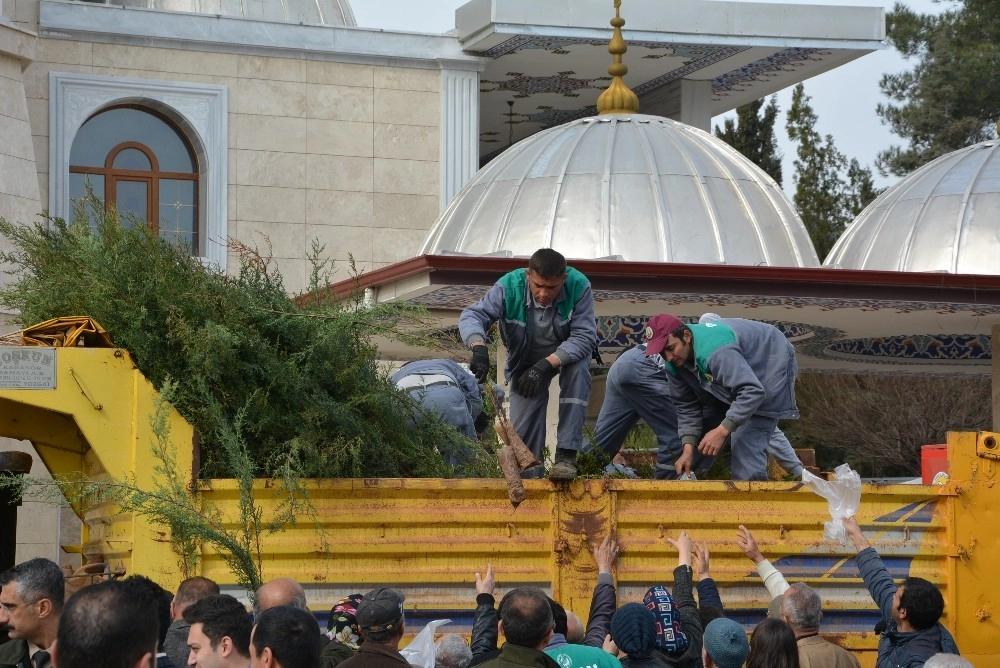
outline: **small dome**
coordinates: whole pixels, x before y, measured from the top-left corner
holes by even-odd
[[[82,0],[96,4],[106,4],[169,11],[206,14],[290,23],[319,24],[341,26],[357,26],[349,0],[270,0],[256,1],[236,0]]]
[[[981,143],[947,154],[921,167],[891,187],[867,207],[847,229],[832,249],[824,264],[853,269],[1000,275],[1000,142],[995,140]]]
[[[526,257],[541,247],[552,247],[571,258],[618,257],[624,261],[812,267],[820,265],[807,232],[781,188],[757,166],[718,138],[685,124],[657,116],[634,114],[614,114],[580,119],[538,133],[514,145],[481,169],[454,199],[427,236],[421,254],[462,253],[480,255],[503,252]]]

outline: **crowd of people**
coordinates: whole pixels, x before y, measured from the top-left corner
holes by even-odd
[[[0,574],[0,624],[11,639],[0,646],[0,668],[167,668],[187,666],[202,668],[406,668],[411,664],[400,650],[407,633],[404,593],[386,586],[339,599],[330,611],[325,633],[310,610],[303,586],[286,577],[267,582],[254,592],[252,610],[205,577],[187,578],[172,594],[141,574],[85,586],[68,597],[64,571],[52,561],[36,557]],[[508,590],[497,604],[495,574],[491,565],[475,576],[476,597],[470,638],[446,633],[435,642],[434,661],[438,668],[488,667],[595,668],[860,668],[856,656],[821,635],[822,602],[818,593],[806,583],[790,583],[762,554],[751,532],[740,525],[735,542],[754,564],[772,600],[765,619],[755,626],[749,639],[743,626],[729,617],[711,572],[709,549],[684,532],[667,541],[678,551],[672,582],[650,585],[641,601],[619,603],[613,573],[622,547],[610,535],[592,550],[598,573],[586,623],[539,588],[525,585]],[[877,668],[970,668],[947,629],[940,622],[945,600],[929,581],[911,576],[897,586],[854,518],[844,519],[846,533],[857,550],[858,571],[880,612]]]

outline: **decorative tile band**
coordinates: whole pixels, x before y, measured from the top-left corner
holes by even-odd
[[[948,335],[905,335],[890,337],[863,338],[834,342],[827,347],[830,352],[857,355],[898,358],[912,360],[980,360],[987,361],[992,359],[990,336],[970,334],[950,334]]]
[[[926,363],[928,372],[904,372],[916,375],[929,375],[935,373],[935,361],[966,362],[978,367],[986,367],[991,359],[990,336],[982,334],[908,335],[851,339],[845,339],[846,333],[842,330],[790,321],[765,321],[775,326],[790,339],[802,355],[819,360],[842,361],[846,360],[882,366]],[[597,291],[594,298],[599,302],[625,300],[634,303],[655,303],[658,311],[669,310],[670,305],[701,303],[706,311],[719,307],[739,305],[747,308],[780,306],[786,309],[821,308],[824,312],[844,309],[888,313],[934,312],[944,314],[967,313],[972,316],[1000,315],[1000,305],[861,299],[846,299],[724,295],[704,295],[617,291]],[[648,316],[604,316],[597,319],[599,348],[610,351],[623,349],[641,343]],[[458,310],[478,301],[483,292],[482,286],[445,286],[412,300],[427,307]],[[457,328],[446,328],[434,334],[457,342]],[[685,322],[696,322],[698,318],[686,317]]]

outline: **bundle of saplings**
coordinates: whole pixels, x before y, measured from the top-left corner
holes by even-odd
[[[261,478],[292,466],[303,477],[445,477],[483,473],[486,465],[480,448],[428,415],[415,414],[414,408],[378,368],[373,336],[390,334],[421,316],[411,307],[387,304],[367,309],[322,298],[293,300],[287,294],[271,258],[241,244],[230,243],[230,255],[240,268],[229,276],[205,265],[176,240],[162,239],[143,222],[122,217],[93,198],[79,207],[72,223],[50,218],[28,226],[0,219],[0,232],[10,250],[0,255],[14,281],[0,290],[0,305],[19,310],[18,324],[26,326],[58,316],[87,315],[103,325],[117,346],[127,349],[142,372],[159,389],[169,380],[177,383],[170,400],[201,435],[201,477],[231,477],[222,441],[238,432]],[[311,294],[323,296],[330,267],[314,246]],[[445,463],[445,456],[456,449],[472,450],[468,465],[458,472]]]

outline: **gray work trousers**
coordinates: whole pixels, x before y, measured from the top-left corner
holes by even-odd
[[[656,435],[658,446],[654,479],[676,479],[675,461],[684,452],[678,433],[676,412],[669,395],[665,373],[654,359],[645,357],[643,348],[633,348],[623,354],[610,368],[606,382],[605,395],[595,430],[595,444],[611,458],[617,454],[630,431],[642,418]],[[753,430],[761,427],[753,419],[735,431],[732,438],[747,428],[746,433],[734,442],[740,449],[749,448],[745,453],[733,454],[732,472],[734,480],[766,479],[767,454],[771,454],[783,468],[796,476],[801,473],[802,466],[791,445],[778,427],[776,421],[764,448],[763,478],[737,477],[747,475],[759,475],[758,436]],[[706,395],[703,410],[703,429],[705,433],[718,426],[725,417],[726,405]],[[692,469],[700,479],[711,467],[716,459],[695,451]]]
[[[559,367],[558,371],[559,393],[557,439],[556,448],[577,451],[581,449],[584,423],[591,390],[590,358]],[[510,415],[514,428],[525,443],[539,459],[543,460],[546,437],[546,411],[549,394],[549,386],[540,387],[536,395],[530,399],[518,394],[516,375],[512,379],[510,397]],[[523,472],[522,477],[540,477],[542,472],[540,467]]]
[[[606,380],[605,395],[595,429],[595,445],[600,448],[611,458],[617,454],[631,429],[642,419],[656,435],[658,446],[654,479],[677,479],[674,461],[682,454],[682,446],[678,433],[676,412],[669,395],[665,372],[654,358],[646,358],[644,348],[636,347],[623,353],[610,369]],[[724,416],[724,406],[719,402],[713,412],[706,408],[706,419],[718,424]],[[705,473],[715,458],[706,458],[696,453],[695,473]]]
[[[801,475],[803,467],[787,438],[778,426],[778,419],[755,415],[737,428],[730,436],[732,456],[731,463],[732,480],[767,480],[767,459],[769,454],[788,472],[797,477]]]

